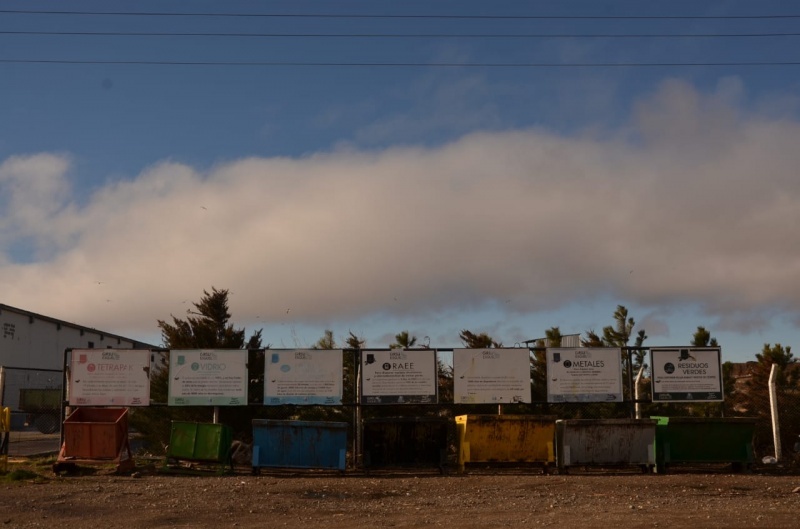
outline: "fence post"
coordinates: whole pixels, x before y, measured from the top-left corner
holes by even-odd
[[[4,402],[5,379],[5,367],[0,366],[0,409],[2,409]]]
[[[775,460],[781,461],[782,455],[779,421],[778,414],[778,406],[776,388],[777,365],[772,363],[769,380],[769,393],[773,433],[775,452]]]
[[[353,363],[356,374],[354,381],[355,383],[354,393],[355,397],[354,418],[354,434],[353,468],[360,468],[363,464],[362,414],[361,403],[361,379],[362,375],[361,371],[362,363],[361,352],[360,348],[353,351]]]

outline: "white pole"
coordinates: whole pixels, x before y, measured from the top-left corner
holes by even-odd
[[[777,364],[772,364],[769,380],[769,392],[773,434],[775,451],[775,459],[780,461],[782,457],[778,412],[778,406],[776,390],[776,384],[775,379],[777,375]]]
[[[358,354],[354,353],[354,369],[356,370],[355,391],[356,396],[355,409],[355,428],[353,462],[355,469],[364,464],[362,450],[362,427],[361,404],[361,371],[362,361],[361,356],[363,353],[359,350]]]
[[[635,408],[635,419],[641,419],[641,403],[639,402],[640,396],[640,382],[646,365],[642,364],[635,379],[635,401],[636,399]]]

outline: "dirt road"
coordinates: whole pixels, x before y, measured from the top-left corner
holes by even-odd
[[[796,528],[800,517],[800,476],[791,475],[685,472],[657,475],[597,471],[546,476],[537,471],[503,470],[474,470],[465,475],[441,475],[431,472],[384,471],[371,473],[277,472],[252,476],[243,468],[233,475],[167,475],[148,469],[141,469],[131,476],[117,476],[104,471],[78,476],[49,477],[43,469],[37,470],[38,478],[15,481],[5,479],[0,486],[0,524],[4,527],[46,527],[75,528],[232,527],[243,528],[288,527],[346,529],[385,527],[450,527],[467,528],[560,526],[565,527],[686,528]]]

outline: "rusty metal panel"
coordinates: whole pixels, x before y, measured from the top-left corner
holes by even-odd
[[[459,468],[463,469],[464,463],[483,462],[520,462],[547,463],[555,461],[553,447],[555,423],[555,418],[523,415],[463,415],[456,417],[459,445]]]
[[[556,449],[559,469],[577,465],[618,466],[640,465],[651,469],[655,464],[655,437],[656,421],[648,419],[609,419],[605,420],[556,420]]]
[[[78,408],[64,421],[64,435],[63,456],[75,458],[96,459],[114,459],[118,457],[123,447],[127,442],[128,430],[128,410],[124,408]]]

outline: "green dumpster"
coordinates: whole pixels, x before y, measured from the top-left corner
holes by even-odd
[[[173,421],[171,425],[170,443],[167,452],[167,459],[185,460],[197,462],[218,463],[225,465],[231,465],[231,445],[233,438],[232,430],[228,425],[208,423],[183,422]]]
[[[671,464],[689,464],[730,463],[735,471],[745,470],[754,462],[753,441],[756,420],[748,418],[690,418],[650,417],[657,420],[656,433],[656,471],[663,474]]]

